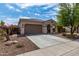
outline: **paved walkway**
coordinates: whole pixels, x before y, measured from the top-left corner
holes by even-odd
[[[42,49],[40,49],[33,51],[22,54],[18,55],[19,56],[79,56],[79,40],[73,41],[66,39],[54,36],[50,35],[38,35],[34,36],[29,36],[27,37],[31,39],[29,40],[32,40],[35,44],[41,48]],[[36,39],[37,37],[37,41]],[[42,43],[41,44],[41,42],[42,42]]]

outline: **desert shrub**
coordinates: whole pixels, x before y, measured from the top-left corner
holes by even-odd
[[[77,34],[73,34],[73,35],[72,37],[70,33],[63,33],[61,34],[67,38],[75,40],[73,39],[79,39],[79,36]]]
[[[62,33],[62,36],[66,36],[66,33]]]
[[[63,26],[57,25],[57,29],[58,33],[62,33],[63,31]]]
[[[3,40],[5,38],[1,36],[0,35],[0,40]]]
[[[0,40],[3,40],[5,36],[5,30],[0,29]]]
[[[24,45],[18,44],[17,43],[16,48],[20,48],[24,47]]]

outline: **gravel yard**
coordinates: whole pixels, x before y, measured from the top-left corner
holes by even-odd
[[[39,49],[34,43],[27,38],[25,37],[17,37],[15,36],[10,38],[12,39],[10,40],[15,41],[13,40],[18,41],[16,44],[11,44],[13,45],[7,46],[6,47],[5,42],[0,41],[0,56],[12,56],[23,53],[31,51],[38,49]]]

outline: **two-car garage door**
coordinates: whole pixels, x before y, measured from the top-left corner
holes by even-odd
[[[38,34],[42,33],[42,25],[34,25],[28,24],[26,25],[25,26],[25,34]]]

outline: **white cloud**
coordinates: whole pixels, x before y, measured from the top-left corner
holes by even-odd
[[[79,1],[79,0],[1,0],[0,3],[2,2],[3,3],[78,3]]]
[[[17,12],[21,12],[21,10],[20,9],[16,9]]]
[[[36,13],[35,14],[36,16],[40,16],[40,14]]]
[[[10,9],[16,9],[14,7],[8,4],[5,5]]]
[[[53,9],[59,11],[60,10],[58,6]]]
[[[9,9],[14,10],[18,12],[21,12],[21,10],[16,8],[9,4],[6,4],[6,5]]]
[[[31,19],[31,17],[27,17],[26,15],[26,17],[20,16],[19,19],[21,18],[24,19]]]
[[[42,8],[47,9],[56,5],[58,4],[53,3],[55,4],[47,4],[47,6]]]
[[[28,4],[23,3],[19,4],[15,4],[18,6],[23,9],[24,8],[29,7],[27,6],[32,6],[34,4]]]
[[[5,19],[3,20],[5,23],[5,25],[10,25],[14,24],[17,25],[19,20],[20,19],[16,18],[5,17]]]
[[[50,4],[48,3],[18,3],[20,4],[15,4],[18,6],[23,9],[28,7],[31,6],[35,5],[39,5]]]

